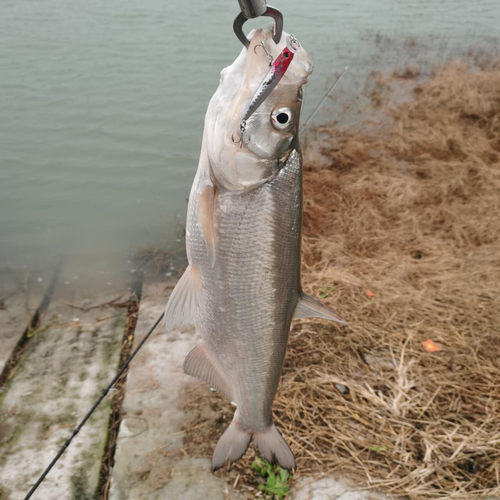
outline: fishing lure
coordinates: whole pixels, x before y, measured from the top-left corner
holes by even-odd
[[[243,135],[246,129],[247,121],[261,105],[284,76],[293,59],[294,54],[300,45],[298,41],[293,35],[289,35],[287,39],[287,45],[276,59],[270,66],[269,70],[255,92],[241,121],[240,126],[240,137],[239,141],[234,141],[241,144],[245,143],[243,139]],[[267,50],[263,47],[267,54]]]

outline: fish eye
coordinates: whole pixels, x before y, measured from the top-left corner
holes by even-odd
[[[285,124],[288,122],[289,116],[287,113],[282,113],[279,113],[276,118],[279,123],[281,124]]]
[[[271,120],[273,125],[276,129],[282,130],[288,128],[291,123],[292,123],[293,119],[293,113],[290,109],[285,107],[281,107],[274,110],[272,114]]]

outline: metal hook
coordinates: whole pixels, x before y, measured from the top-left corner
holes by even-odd
[[[273,57],[272,56],[267,50],[264,44],[264,42],[261,42],[255,46],[254,49],[254,53],[257,54],[256,50],[258,46],[259,47],[262,47],[266,54],[268,58],[269,64],[269,66],[272,66],[273,61]]]
[[[273,18],[275,22],[275,27],[273,39],[276,44],[280,42],[282,34],[283,28],[283,18],[282,14],[279,10],[273,7],[268,6],[266,10],[262,15]],[[243,12],[241,12],[236,18],[233,24],[233,30],[237,37],[242,43],[245,47],[249,47],[250,42],[244,33],[242,29],[243,25],[248,19]]]
[[[287,47],[292,51],[296,53],[301,46],[301,45],[299,41],[297,39],[293,34],[291,34],[287,36],[287,41],[286,39]]]
[[[238,0],[239,5],[241,10],[248,19],[255,18],[261,16],[266,11],[267,7],[267,0]]]
[[[240,138],[237,140],[235,140],[234,135],[234,133],[232,134],[231,139],[234,144],[239,144],[241,149],[243,145],[243,144],[247,145],[250,141],[250,136],[247,137],[249,138],[245,141],[243,137],[246,127],[246,121],[242,121],[239,127],[240,131]]]
[[[240,138],[239,139],[235,139],[234,134],[234,132],[231,137],[232,142],[235,144],[239,144],[241,149],[243,145],[245,145],[249,144],[251,138],[249,135],[247,140],[244,140],[243,138],[243,134],[240,134]]]

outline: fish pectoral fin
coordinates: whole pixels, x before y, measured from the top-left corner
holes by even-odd
[[[218,363],[213,357],[208,348],[205,342],[202,342],[189,352],[184,362],[183,368],[185,373],[204,381],[212,388],[218,392],[225,395],[231,402],[234,399],[232,387],[227,381]]]
[[[294,312],[293,319],[296,319],[312,317],[332,320],[342,324],[347,324],[347,322],[340,316],[317,300],[303,293]]]
[[[171,331],[176,327],[185,325],[194,324],[194,319],[197,311],[201,306],[203,298],[203,292],[200,277],[198,271],[191,265],[189,265],[173,290],[167,303],[165,314],[165,324],[167,331]]]
[[[198,206],[198,219],[201,233],[206,245],[211,266],[214,267],[216,258],[216,236],[215,213],[215,205],[217,193],[217,189],[211,182],[207,181],[199,195]]]

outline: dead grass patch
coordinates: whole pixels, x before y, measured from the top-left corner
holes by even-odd
[[[306,150],[303,274],[305,292],[317,297],[323,289],[324,302],[346,317],[350,325],[344,328],[306,319],[295,325],[290,340],[282,381],[274,406],[276,423],[296,455],[298,466],[296,476],[342,473],[362,481],[365,485],[413,500],[440,498],[467,499],[500,495],[500,138],[500,70],[492,64],[478,73],[459,62],[436,71],[432,79],[416,85],[412,99],[394,107],[384,92],[378,105],[386,119],[361,131],[347,131],[331,126],[317,130],[323,139],[321,150]],[[195,401],[210,402],[211,410],[228,421],[230,408],[216,396],[196,396],[188,406],[196,416],[187,428],[186,443],[203,433],[188,430],[207,421],[201,410],[195,410]],[[253,495],[249,456],[234,467],[228,478]],[[441,352],[429,354],[420,343],[430,338],[440,345]],[[226,421],[213,422],[220,427],[201,454],[209,454]]]

